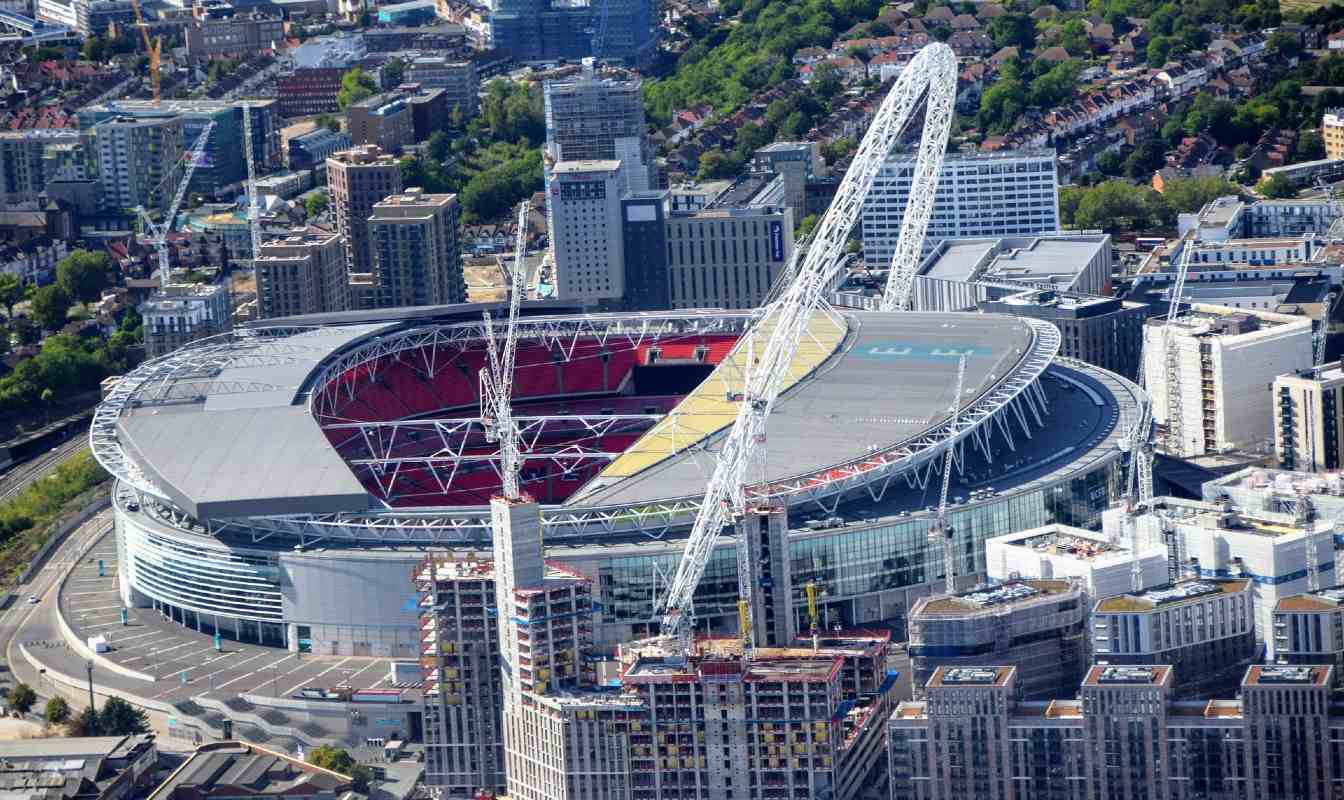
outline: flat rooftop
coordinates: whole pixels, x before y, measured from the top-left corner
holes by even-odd
[[[1199,214],[1199,221],[1200,225],[1217,226],[1225,226],[1234,220],[1237,215],[1245,210],[1245,204],[1237,198],[1231,196],[1217,198],[1209,202]]]
[[[974,667],[955,667],[939,666],[926,684],[927,688],[969,687],[974,686],[1007,686],[1017,668],[1010,666]]]
[[[1194,579],[1143,590],[1142,592],[1120,595],[1099,600],[1095,608],[1096,613],[1133,613],[1197,603],[1219,595],[1234,594],[1248,590],[1253,582],[1249,579],[1216,580],[1212,579]]]
[[[1317,592],[1297,594],[1279,599],[1274,609],[1275,613],[1304,613],[1325,612],[1339,610],[1344,606],[1344,589],[1325,589]]]
[[[582,160],[562,161],[555,164],[552,169],[553,174],[568,174],[605,171],[614,171],[620,168],[620,160]]]
[[[1103,535],[1065,526],[1050,526],[1046,528],[998,537],[993,540],[1004,545],[1029,550],[1041,555],[1062,556],[1081,561],[1092,561],[1105,557],[1127,554],[1130,549],[1113,544]]]
[[[1111,244],[1106,235],[1064,235],[946,240],[937,247],[925,262],[920,271],[922,277],[962,282],[993,279],[1051,284],[1063,289],[1071,288],[1089,263]]]
[[[1126,666],[1094,665],[1089,670],[1082,685],[1086,687],[1100,687],[1122,685],[1169,685],[1171,674],[1171,667],[1166,665],[1144,666]]]
[[[1332,666],[1323,666],[1252,665],[1249,669],[1244,681],[1245,686],[1311,685],[1325,687],[1330,686]]]
[[[955,595],[921,599],[912,611],[912,615],[944,616],[962,616],[968,613],[1000,613],[1006,608],[1035,601],[1047,597],[1075,591],[1075,587],[1068,580],[1016,580],[993,586],[981,586]]]

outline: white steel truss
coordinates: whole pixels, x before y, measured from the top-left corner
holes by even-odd
[[[956,57],[947,45],[934,42],[917,53],[881,104],[806,252],[795,271],[792,282],[767,309],[761,324],[770,326],[768,340],[747,361],[751,364],[736,418],[723,443],[676,574],[661,607],[661,636],[683,639],[693,625],[689,604],[723,528],[745,507],[749,468],[765,447],[766,424],[803,337],[816,312],[830,313],[823,296],[843,258],[844,248],[877,175],[913,115],[918,101],[926,92],[931,97],[930,106],[941,105],[945,94],[956,94]],[[927,216],[917,214],[910,229],[903,226],[901,238],[908,248],[913,242],[916,254],[922,246]],[[899,293],[893,300],[883,300],[894,308],[903,308],[909,291],[895,269],[888,290]],[[923,190],[916,185],[911,191],[912,200]],[[894,266],[904,268],[906,260],[899,257]],[[936,143],[925,131],[930,148]]]

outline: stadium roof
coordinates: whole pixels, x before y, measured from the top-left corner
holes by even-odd
[[[815,370],[780,397],[768,422],[764,473],[773,480],[814,472],[858,458],[872,449],[897,444],[945,419],[952,400],[960,355],[968,355],[962,408],[970,404],[1025,359],[1032,340],[1030,328],[1019,319],[997,314],[906,313],[845,315],[850,331],[814,356]],[[675,457],[665,457],[632,474],[611,475],[612,468],[570,499],[567,504],[619,504],[694,495],[703,491],[709,467],[699,447],[682,446]],[[722,430],[733,420],[706,397],[698,400],[693,393],[672,414],[697,401],[706,407],[701,418],[714,418],[714,422],[698,425],[682,420],[685,427]],[[734,382],[732,367],[723,365],[701,385],[723,395],[722,381]],[[809,340],[824,344],[830,324],[823,319]],[[650,444],[656,428],[629,449],[623,460]],[[704,450],[715,454],[721,444],[721,435]]]

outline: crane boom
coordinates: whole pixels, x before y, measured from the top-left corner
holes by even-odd
[[[766,340],[747,363],[744,391],[733,423],[721,447],[699,511],[661,610],[661,634],[686,640],[693,625],[689,603],[723,529],[745,504],[746,474],[754,452],[765,444],[766,424],[803,335],[824,302],[824,295],[842,258],[846,241],[859,217],[865,199],[883,163],[914,114],[917,99],[927,91],[930,106],[939,106],[955,93],[957,74],[955,54],[946,44],[932,42],[916,55],[883,101],[805,255],[793,254],[802,263],[785,271],[795,277],[774,302],[770,303],[741,346],[746,347],[757,334]],[[910,230],[910,235],[922,241],[924,230]]]
[[[953,543],[953,530],[946,521],[951,472],[953,468],[954,442],[948,441],[942,471],[940,495],[935,520],[929,531],[930,543],[941,547],[945,574],[945,591],[950,595],[955,592],[955,578]],[[966,355],[959,359],[957,372],[956,387],[949,413],[953,426],[959,413],[961,400],[964,390]]]
[[[148,32],[148,27],[143,15],[139,0],[131,0],[131,3],[137,26],[140,29],[149,60],[153,101],[154,105],[159,105],[161,98],[161,66],[162,36],[156,36],[152,42]]]
[[[143,206],[137,207],[136,211],[146,226],[157,251],[160,271],[160,289],[166,291],[171,271],[166,240],[166,236],[171,230],[186,193],[197,164],[204,158],[204,150],[215,123],[209,120],[185,156],[184,172],[162,225],[156,224],[149,216]]]
[[[507,269],[507,290],[509,294],[508,318],[502,348],[496,345],[492,317],[488,310],[484,312],[485,334],[489,367],[480,371],[482,416],[486,421],[488,438],[498,440],[503,495],[510,500],[521,497],[518,479],[521,457],[511,407],[511,400],[517,341],[517,321],[525,288],[525,268],[527,219],[530,212],[530,201],[520,203],[513,261]]]
[[[261,238],[259,217],[260,210],[256,186],[256,171],[254,161],[254,149],[251,104],[244,102],[242,108],[244,135],[245,157],[247,173],[248,223],[253,262],[260,257]]]

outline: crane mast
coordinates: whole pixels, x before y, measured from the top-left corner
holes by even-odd
[[[661,604],[661,636],[680,640],[686,651],[693,626],[690,602],[721,532],[745,506],[748,467],[757,451],[765,445],[766,423],[801,340],[815,313],[824,308],[824,296],[843,257],[844,247],[877,174],[908,123],[913,119],[917,102],[926,92],[929,118],[953,104],[958,68],[954,52],[943,43],[933,43],[919,51],[881,104],[804,256],[796,252],[785,273],[795,277],[765,310],[741,346],[755,346],[754,355],[748,360],[744,388],[733,424],[726,435],[676,573]],[[915,243],[899,251],[892,270],[909,270],[910,276],[889,275],[889,287],[899,291],[913,280],[913,259],[899,257],[904,252],[918,253],[924,236],[924,228],[914,223],[901,234]],[[913,205],[932,202],[933,190],[913,186],[907,215]],[[890,305],[902,309],[909,296],[906,288]],[[915,220],[927,225],[928,213],[915,213]],[[928,157],[933,146],[921,148],[920,159]],[[764,339],[763,347],[749,341],[758,334]],[[920,163],[915,174],[925,175],[928,170]],[[941,133],[945,147],[946,128]]]
[[[480,371],[480,391],[483,421],[487,440],[499,442],[502,494],[513,501],[521,497],[518,474],[521,463],[517,431],[512,415],[511,400],[517,341],[517,321],[525,288],[525,273],[526,234],[530,202],[525,200],[519,206],[514,258],[507,268],[508,314],[503,345],[496,346],[493,321],[489,310],[484,312],[484,325],[489,367]]]
[[[162,226],[157,224],[149,217],[143,206],[137,207],[137,211],[151,237],[157,251],[159,266],[161,291],[166,291],[170,278],[171,271],[166,236],[171,230],[197,165],[204,159],[204,150],[215,123],[209,120],[185,156],[184,172]]]
[[[928,533],[930,543],[941,547],[945,576],[945,593],[950,595],[955,593],[955,579],[953,540],[954,530],[947,522],[946,517],[950,484],[950,478],[953,467],[954,443],[949,442],[946,449],[942,470],[940,496],[935,519]],[[960,410],[961,398],[963,394],[966,360],[966,356],[962,355],[958,363],[956,388],[949,412],[949,416],[953,427]]]
[[[131,0],[132,9],[146,49],[149,61],[148,65],[151,79],[153,104],[158,105],[161,100],[161,66],[162,36],[155,36],[152,42],[148,32],[148,26],[143,16],[139,0]]]
[[[253,263],[260,257],[261,236],[259,216],[260,210],[256,186],[256,172],[254,154],[252,115],[252,106],[245,101],[242,105],[245,153],[247,172],[248,221]]]

